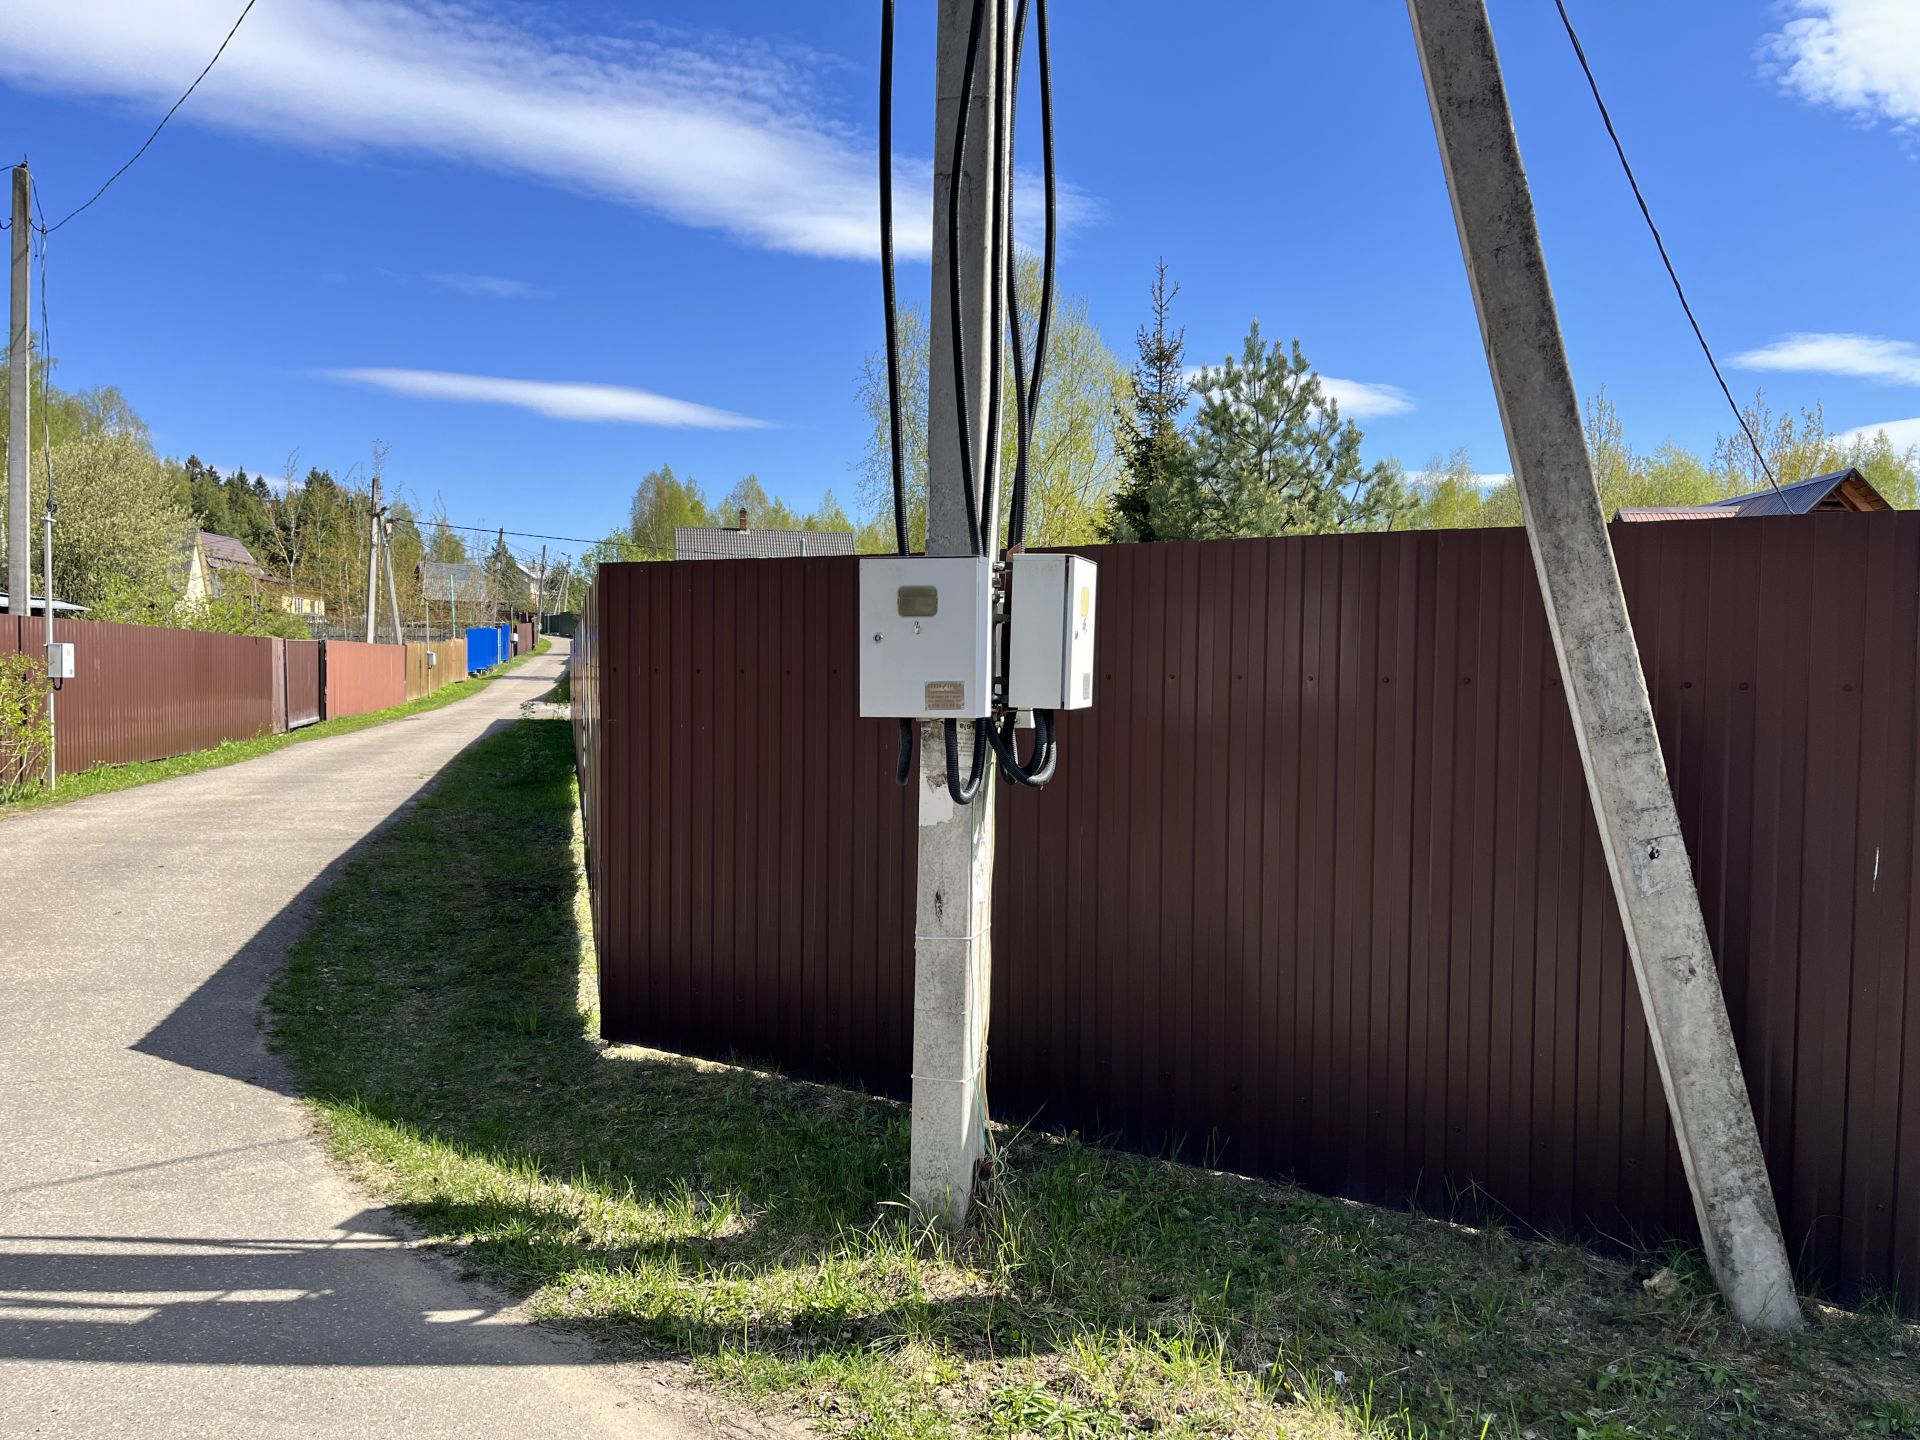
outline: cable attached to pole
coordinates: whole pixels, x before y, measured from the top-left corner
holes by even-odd
[[[987,532],[980,516],[969,426],[964,330],[959,262],[959,214],[968,116],[971,106],[987,0],[974,0],[961,90],[956,115],[948,198],[948,234],[949,324],[961,475],[966,524],[973,555],[990,555]]]
[[[1009,531],[1009,547],[1024,546],[1027,511],[1029,454],[1042,386],[1044,362],[1054,302],[1057,249],[1057,193],[1047,0],[1032,0],[1036,17],[1043,148],[1043,248],[1040,301],[1036,322],[1032,370],[1024,392],[1019,395],[1021,429],[1013,484]],[[1018,390],[1023,359],[1019,325],[1016,280],[1017,264],[1009,243],[1010,320]],[[1016,25],[1015,56],[1016,83],[1023,39],[1027,0],[1021,0],[1020,19]],[[1007,221],[1011,241],[1012,219],[1010,206]]]
[[[989,725],[988,738],[1000,762],[1001,775],[1011,783],[1030,788],[1042,788],[1052,777],[1057,756],[1054,728],[1054,713],[1051,709],[1034,711],[1035,744],[1031,761],[1023,766],[1018,757],[1014,716],[1008,715],[999,727]]]
[[[985,717],[971,721],[975,729],[970,771],[966,783],[959,782],[958,730],[959,720],[943,720],[948,792],[955,804],[968,805],[980,794],[986,775],[986,758],[990,745],[989,738],[993,723]]]
[[[892,496],[897,553],[905,557],[910,549],[903,451],[893,213],[893,142],[892,133],[895,0],[882,0],[879,118],[879,194],[886,345]],[[906,718],[900,719],[896,783],[904,787],[911,782],[914,756],[914,723]]]

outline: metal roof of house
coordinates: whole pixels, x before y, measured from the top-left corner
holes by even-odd
[[[1805,478],[1779,486],[1777,491],[1771,487],[1694,507],[1661,507],[1623,508],[1616,514],[1619,520],[1632,522],[1677,519],[1716,519],[1759,516],[1802,515],[1821,509],[1864,513],[1892,508],[1857,469],[1851,469]]]
[[[494,597],[485,565],[470,561],[454,562],[421,561],[419,567],[423,593],[432,603],[440,603],[449,595],[449,586],[456,602],[487,603]]]
[[[55,599],[53,603],[53,609],[56,615],[85,613],[89,607]],[[28,613],[44,613],[45,603],[42,597],[35,595],[29,597]],[[9,598],[6,592],[0,592],[0,610],[11,610]]]
[[[753,558],[787,558],[828,555],[851,555],[855,553],[855,536],[850,532],[681,526],[675,528],[675,559],[682,560]]]
[[[266,573],[244,542],[236,538],[202,530],[197,535],[199,545],[209,567],[216,569],[239,569],[256,578],[264,578]]]

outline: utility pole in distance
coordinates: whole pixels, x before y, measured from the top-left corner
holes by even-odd
[[[367,574],[365,618],[365,641],[372,644],[375,638],[377,595],[377,571],[381,539],[382,514],[381,501],[381,481],[377,469],[371,480],[371,511],[369,536],[370,544]]]
[[[381,545],[391,623],[393,627],[396,644],[404,643],[404,633],[402,629],[392,562],[391,545],[392,522],[390,517],[383,516],[380,525]]]
[[[543,543],[540,556],[540,568],[538,577],[536,607],[537,612],[536,633],[536,645],[540,634],[544,632],[544,619],[546,607],[547,581],[547,546]]]
[[[8,510],[7,541],[8,568],[7,579],[11,615],[30,616],[31,587],[30,443],[31,335],[29,327],[30,172],[24,161],[12,170],[10,327],[9,334],[10,393],[9,438],[7,457]]]
[[[1541,589],[1628,946],[1710,1267],[1733,1316],[1745,1325],[1785,1331],[1802,1323],[1748,1093],[1730,1027],[1589,456],[1485,0],[1408,0],[1448,184]]]
[[[965,1223],[985,1146],[987,1117],[984,1083],[990,979],[994,809],[991,777],[970,805],[956,806],[949,797],[942,722],[921,724],[910,1170],[910,1195],[922,1214],[954,1229]],[[995,63],[999,7],[980,0],[939,0],[938,15],[930,347],[928,525],[926,552],[930,557],[973,554],[963,487],[974,482],[962,472],[955,386],[965,384],[971,449],[983,470],[992,463],[986,439],[988,409],[995,403],[988,367],[998,341],[988,303],[993,233],[992,158],[1001,140],[995,122],[1001,76]],[[958,250],[949,246],[949,198],[954,138],[963,105],[968,107],[957,222]],[[984,6],[972,91],[965,94],[967,50],[976,2]],[[969,371],[957,378],[949,361],[954,325],[961,325]],[[949,267],[958,267],[962,313],[950,308]],[[960,764],[969,765],[973,725],[961,724]],[[983,508],[980,523],[992,528],[995,518]]]

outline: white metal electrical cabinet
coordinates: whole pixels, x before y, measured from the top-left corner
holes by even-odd
[[[75,646],[69,642],[48,642],[46,646],[47,675],[49,680],[63,681],[75,678]]]
[[[1077,554],[1019,554],[1010,556],[1009,642],[1006,704],[1020,710],[1087,708],[1092,702],[1098,566]]]
[[[873,557],[860,560],[859,581],[860,656],[859,713],[864,717],[939,719],[968,719],[991,715],[993,705],[991,628],[992,564],[987,557]]]

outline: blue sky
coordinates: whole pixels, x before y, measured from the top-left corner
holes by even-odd
[[[392,480],[457,521],[591,537],[620,522],[637,478],[664,461],[720,493],[747,471],[803,509],[829,488],[850,504],[866,430],[853,387],[882,327],[872,236],[877,3],[429,4],[382,0],[261,0],[224,59],[138,166],[50,243],[50,320],[63,385],[119,384],[168,453],[278,473],[290,451],[342,474],[384,438]],[[1271,336],[1296,336],[1365,429],[1368,451],[1412,466],[1462,445],[1488,474],[1507,465],[1405,14],[1393,0],[1331,6],[1054,0],[1059,166],[1076,202],[1059,273],[1126,357],[1157,257],[1170,263],[1193,361],[1234,350],[1253,316]],[[1920,11],[1907,0],[1569,1],[1632,158],[1736,395],[1763,383],[1777,406],[1823,401],[1836,428],[1888,425],[1920,443],[1920,292],[1912,264],[1920,217]],[[1636,443],[1707,445],[1730,421],[1662,274],[1548,0],[1494,0],[1492,10],[1577,380],[1612,393]],[[10,0],[0,21],[0,138],[30,156],[50,218],[77,204],[130,153],[232,24],[239,0]],[[899,38],[897,150],[920,202],[903,206],[904,250],[922,249],[932,113],[932,0],[905,0]],[[902,291],[924,297],[929,271],[904,262]],[[1029,108],[1022,162],[1037,163],[1037,111]]]

